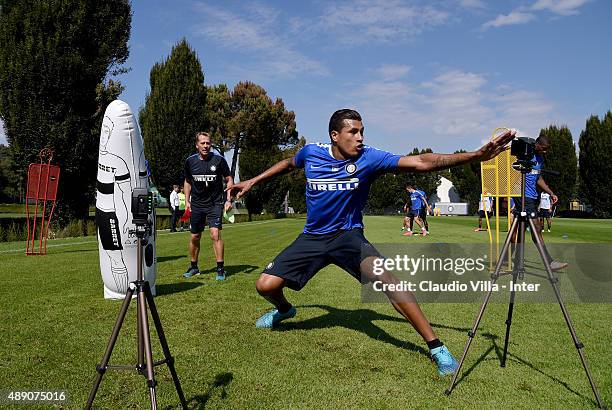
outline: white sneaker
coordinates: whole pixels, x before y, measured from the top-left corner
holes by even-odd
[[[551,261],[550,266],[552,271],[558,271],[567,267],[568,265],[568,263],[555,261]]]

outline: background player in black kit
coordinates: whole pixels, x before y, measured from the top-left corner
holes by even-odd
[[[191,237],[189,245],[190,266],[183,276],[188,278],[200,273],[197,265],[200,248],[201,234],[206,224],[208,224],[217,264],[217,280],[225,280],[224,259],[224,246],[220,231],[222,227],[222,211],[231,209],[230,194],[224,192],[223,181],[229,189],[234,183],[227,162],[222,156],[216,154],[211,151],[212,145],[210,135],[204,132],[197,132],[195,138],[197,153],[187,158],[185,165],[185,175],[184,188],[186,203],[186,211],[191,210]]]

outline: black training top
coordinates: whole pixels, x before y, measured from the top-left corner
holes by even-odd
[[[201,159],[199,152],[187,158],[184,171],[186,180],[191,186],[191,202],[192,210],[197,208],[210,207],[224,202],[224,189],[223,184],[224,178],[230,175],[230,171],[226,160],[221,156],[210,152],[205,159]]]

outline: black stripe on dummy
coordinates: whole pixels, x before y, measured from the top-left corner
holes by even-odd
[[[117,181],[121,181],[128,180],[130,179],[130,175],[128,172],[127,174],[115,176],[115,180]]]
[[[97,191],[101,193],[102,194],[113,194],[114,192],[114,183],[103,183],[99,181],[97,181],[96,186]]]

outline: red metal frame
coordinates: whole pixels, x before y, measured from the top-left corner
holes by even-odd
[[[53,157],[53,152],[49,149],[44,149],[39,153],[40,161],[38,164],[30,164],[28,171],[28,177],[26,193],[26,205],[28,236],[26,250],[26,255],[45,255],[49,229],[49,225],[55,208],[56,203],[60,171],[58,166],[50,164]],[[36,232],[39,216],[39,203],[42,207],[42,211],[40,215],[40,222],[38,240],[38,250],[35,245],[37,237]],[[34,213],[30,216],[30,200],[35,201]],[[52,207],[47,217],[46,214],[48,205]]]

